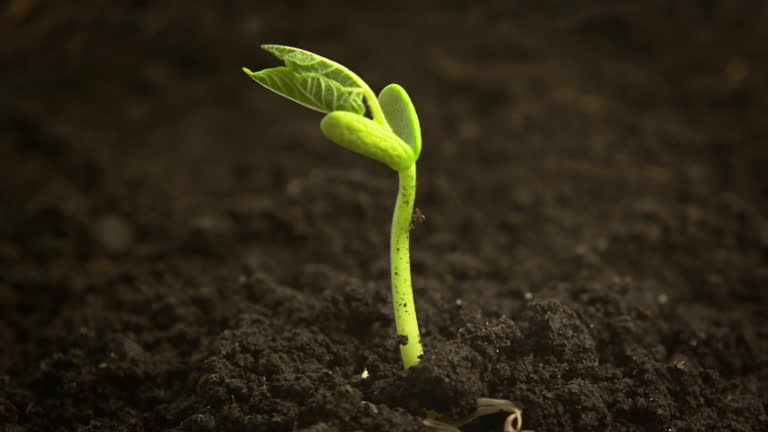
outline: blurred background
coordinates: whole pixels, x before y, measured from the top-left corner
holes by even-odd
[[[459,215],[455,218],[435,218],[425,229],[444,233],[469,228],[465,241],[487,242],[483,226],[508,226],[517,241],[529,234],[539,240],[538,215],[521,231],[510,203],[525,207],[542,200],[554,200],[557,214],[573,220],[562,245],[553,231],[547,250],[572,250],[570,243],[607,235],[590,231],[594,221],[609,218],[619,224],[626,204],[640,213],[666,212],[658,208],[702,197],[707,203],[683,211],[721,217],[720,205],[729,207],[728,226],[750,220],[738,236],[768,243],[768,229],[756,222],[764,213],[768,191],[765,113],[766,100],[766,6],[763,1],[665,0],[644,2],[554,1],[486,2],[469,7],[462,2],[393,2],[378,6],[340,2],[217,2],[87,1],[64,3],[41,0],[4,1],[2,9],[0,128],[4,230],[22,232],[49,205],[91,226],[70,246],[87,255],[96,250],[119,252],[219,228],[232,234],[219,217],[244,196],[276,198],[285,187],[322,167],[360,174],[350,182],[389,187],[388,170],[327,144],[318,132],[319,115],[266,92],[242,75],[241,66],[257,69],[279,65],[258,47],[264,42],[300,46],[345,64],[378,89],[393,81],[405,85],[421,114],[426,152],[420,162],[424,205],[440,201],[440,212]],[[682,230],[658,221],[650,234],[662,242]],[[42,226],[24,233],[26,250],[33,248]],[[388,199],[371,199],[380,210],[387,214]],[[340,214],[339,225],[354,220]],[[559,200],[570,200],[565,208],[557,208]]]

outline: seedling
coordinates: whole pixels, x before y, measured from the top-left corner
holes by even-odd
[[[284,62],[285,66],[266,69],[256,72],[243,68],[244,72],[255,81],[270,90],[309,108],[326,114],[320,124],[321,130],[328,138],[345,148],[385,164],[399,174],[399,187],[392,221],[390,246],[392,294],[397,333],[401,341],[400,351],[404,367],[408,368],[418,363],[423,353],[417,320],[411,281],[409,243],[411,224],[416,188],[416,162],[421,152],[421,131],[416,111],[406,91],[397,84],[389,84],[376,96],[371,89],[362,79],[342,65],[308,51],[281,45],[262,45],[263,49],[271,53]]]

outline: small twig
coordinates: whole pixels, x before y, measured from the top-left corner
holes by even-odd
[[[477,398],[477,407],[474,413],[468,416],[458,420],[448,422],[444,422],[433,419],[426,419],[421,422],[430,432],[462,432],[459,428],[482,416],[491,415],[499,413],[509,413],[504,422],[503,428],[503,432],[533,432],[531,431],[522,431],[522,410],[509,400],[486,398]]]

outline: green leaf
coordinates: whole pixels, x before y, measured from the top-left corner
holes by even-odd
[[[378,99],[387,121],[395,134],[411,147],[416,158],[419,157],[421,150],[421,133],[419,120],[414,106],[409,96],[403,88],[397,84],[390,84],[380,92]]]
[[[339,83],[345,87],[354,88],[362,88],[367,89],[368,87],[363,80],[344,66],[333,61],[308,51],[288,46],[269,44],[264,44],[261,47],[285,62],[286,66],[297,72],[306,73],[316,73],[326,77],[331,80]]]
[[[372,93],[367,85],[356,75],[343,66],[313,53],[296,48],[279,45],[262,45],[262,48],[284,61],[286,66],[266,69],[256,72],[243,68],[244,72],[255,81],[272,91],[307,107],[325,113],[336,111],[345,111],[361,114],[365,113],[364,95]]]
[[[254,80],[270,90],[309,108],[325,113],[333,111],[347,111],[361,114],[365,112],[365,106],[362,100],[364,94],[362,89],[356,88],[346,88],[336,82],[317,74],[299,74],[285,67],[280,67],[263,70],[255,73],[244,68],[245,72]]]
[[[416,159],[411,148],[391,131],[379,124],[361,115],[342,111],[335,111],[326,115],[321,122],[321,129],[328,138],[345,148],[383,163],[398,172],[411,166]]]

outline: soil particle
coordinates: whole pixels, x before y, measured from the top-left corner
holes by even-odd
[[[102,247],[109,253],[119,253],[127,251],[132,245],[134,241],[134,233],[130,226],[121,218],[115,215],[108,215],[101,218],[96,222],[94,236]]]
[[[199,432],[216,431],[216,422],[214,416],[203,414],[194,414],[181,422],[180,427],[182,431]]]
[[[531,346],[530,350],[542,356],[553,356],[559,358],[567,358],[573,360],[573,366],[581,370],[597,367],[598,359],[595,341],[585,325],[571,309],[559,302],[551,300],[535,300],[530,302],[523,316],[524,320],[528,325],[524,333],[524,338]]]
[[[398,345],[403,346],[407,345],[409,342],[408,336],[406,335],[399,334],[396,339]]]

